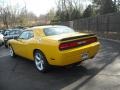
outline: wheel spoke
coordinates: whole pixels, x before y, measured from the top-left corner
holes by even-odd
[[[36,59],[40,61],[40,57],[37,55],[36,54]]]
[[[13,51],[11,47],[10,48],[9,52],[12,57],[13,55]]]
[[[43,70],[44,67],[43,66],[44,63],[41,55],[37,53],[36,52],[35,59],[36,65],[39,70]]]
[[[40,64],[41,70],[43,69],[43,63]]]
[[[37,61],[36,64],[38,65],[43,64],[43,61]]]

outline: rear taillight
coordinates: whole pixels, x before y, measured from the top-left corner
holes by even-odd
[[[98,41],[97,40],[97,38],[96,37],[92,37],[92,38],[85,39],[87,45],[88,44]]]
[[[74,47],[78,46],[78,43],[76,42],[70,42],[68,43],[63,43],[59,45],[59,49],[62,50]]]
[[[97,41],[97,38],[95,37],[91,37],[93,38],[90,38],[79,40],[68,42],[62,43],[59,45],[59,49],[62,50],[69,49],[75,47],[86,45]]]

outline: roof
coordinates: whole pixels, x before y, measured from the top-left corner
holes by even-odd
[[[34,29],[39,28],[43,29],[44,28],[56,27],[61,26],[63,25],[47,25],[43,26],[39,26],[31,27]]]

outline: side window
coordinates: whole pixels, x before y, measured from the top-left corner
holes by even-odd
[[[27,31],[23,32],[19,37],[19,39],[28,39],[29,37],[29,32]]]
[[[29,31],[29,36],[28,37],[29,39],[34,37],[34,35],[32,31]]]

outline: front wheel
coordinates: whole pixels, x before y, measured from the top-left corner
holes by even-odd
[[[48,62],[47,61],[44,55],[42,55],[44,54],[39,51],[35,51],[34,56],[35,64],[37,68],[40,72],[46,72],[49,68]]]
[[[12,47],[10,45],[9,48],[9,52],[11,57],[15,57],[16,56]]]

